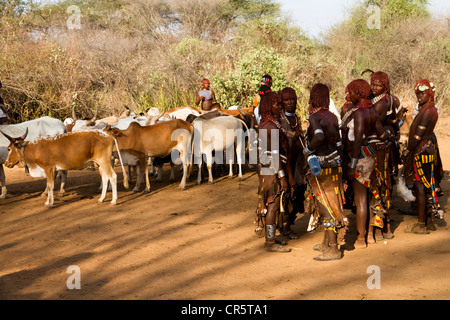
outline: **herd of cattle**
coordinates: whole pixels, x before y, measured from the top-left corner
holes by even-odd
[[[46,206],[51,207],[54,203],[53,193],[55,176],[59,172],[61,176],[61,184],[60,193],[64,193],[68,170],[78,170],[93,162],[97,164],[102,180],[102,191],[98,202],[104,202],[109,183],[112,191],[112,205],[117,203],[117,176],[114,170],[115,158],[121,164],[125,189],[129,188],[129,174],[125,167],[136,167],[137,176],[134,192],[140,191],[141,182],[145,181],[145,191],[150,192],[149,171],[149,158],[157,164],[157,181],[162,179],[162,165],[169,159],[171,166],[171,181],[174,181],[174,165],[182,164],[183,174],[179,188],[184,189],[191,170],[192,158],[195,154],[198,166],[197,184],[202,182],[202,155],[205,155],[209,183],[213,182],[212,168],[213,160],[213,152],[225,152],[234,147],[241,180],[246,147],[241,139],[226,139],[228,131],[248,131],[253,114],[251,108],[235,108],[223,109],[219,107],[207,113],[189,106],[162,111],[152,107],[145,115],[136,115],[127,110],[120,116],[97,119],[97,114],[91,120],[79,120],[73,112],[72,117],[63,121],[49,117],[43,117],[17,124],[0,125],[0,174],[1,190],[0,199],[4,199],[7,193],[5,172],[2,164],[10,168],[16,165],[23,166],[32,177],[46,177],[47,185],[44,192],[47,196]],[[404,119],[400,141],[404,141],[407,137],[412,119],[412,103],[407,99],[403,99],[397,114]],[[209,129],[220,132],[214,138],[205,136]],[[233,159],[227,161],[230,166],[229,176],[233,175]],[[223,137],[223,141],[218,141],[217,136]],[[178,157],[173,156],[178,153]],[[178,159],[178,163],[173,160]]]
[[[117,203],[117,176],[114,170],[114,160],[118,159],[122,167],[124,187],[128,189],[129,177],[126,167],[134,166],[138,175],[133,191],[138,191],[142,181],[145,181],[145,191],[150,192],[148,159],[156,160],[158,170],[157,179],[161,180],[163,160],[168,158],[172,165],[171,180],[174,180],[174,159],[178,159],[183,168],[183,176],[179,187],[184,190],[190,169],[195,142],[199,145],[194,149],[201,153],[196,163],[201,169],[202,161],[202,154],[206,155],[206,162],[209,173],[209,182],[213,181],[211,167],[213,163],[212,153],[229,148],[231,143],[225,139],[227,130],[248,130],[248,124],[251,118],[251,108],[240,108],[233,110],[217,108],[209,112],[204,112],[189,106],[161,112],[155,108],[148,110],[147,114],[138,116],[127,111],[121,115],[100,119],[96,115],[91,120],[78,120],[75,113],[63,122],[55,118],[45,117],[20,123],[0,126],[0,181],[2,186],[0,199],[4,199],[7,193],[4,166],[11,168],[17,165],[25,167],[32,177],[46,177],[47,185],[44,192],[47,196],[46,206],[51,207],[54,203],[53,191],[55,175],[59,172],[61,176],[61,186],[60,193],[63,193],[68,170],[78,170],[93,162],[97,164],[102,180],[102,192],[98,202],[104,202],[109,184],[112,190],[112,204]],[[194,138],[194,130],[201,129],[201,135],[208,132],[209,127],[223,133],[224,140],[205,137]],[[242,178],[243,146],[239,144],[237,150],[240,177]],[[201,182],[201,170],[199,170],[197,182]],[[240,142],[236,138],[232,141]]]

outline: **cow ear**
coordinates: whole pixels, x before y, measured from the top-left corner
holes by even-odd
[[[110,128],[110,130],[109,130],[111,134],[115,135],[113,136],[118,136],[120,134],[120,130],[116,128]]]

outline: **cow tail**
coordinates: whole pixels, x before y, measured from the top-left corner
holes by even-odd
[[[123,164],[123,160],[122,159],[120,150],[118,144],[117,139],[114,138],[114,140],[117,150],[119,158],[120,161],[123,174],[123,182],[125,189],[129,189],[128,175]]]
[[[239,120],[241,122],[246,129],[247,134],[248,132],[248,137],[246,149],[249,150],[250,146],[250,134],[249,129],[245,122],[246,121],[244,121],[240,119],[236,119]]]
[[[190,155],[190,159],[188,164],[187,173],[187,178],[189,178],[190,177],[193,165],[193,161],[194,157],[193,158],[194,148],[194,137],[195,131],[194,126],[192,126],[193,130],[192,129],[192,133],[190,136],[190,148],[191,146]]]

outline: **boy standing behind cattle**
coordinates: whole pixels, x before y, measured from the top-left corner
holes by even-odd
[[[214,92],[210,87],[210,81],[206,78],[202,80],[201,87],[200,91],[197,92],[196,102],[196,105],[199,105],[201,101],[201,109],[204,111],[210,111],[212,108],[212,104],[216,103],[215,93]]]

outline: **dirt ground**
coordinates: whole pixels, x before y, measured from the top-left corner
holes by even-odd
[[[255,237],[253,220],[257,201],[257,177],[255,171],[246,167],[244,181],[224,176],[216,179],[213,185],[204,184],[197,186],[193,178],[183,192],[178,189],[178,182],[170,184],[168,180],[168,167],[165,167],[164,182],[157,184],[152,180],[152,191],[148,194],[123,189],[121,167],[116,167],[120,183],[118,205],[112,206],[107,202],[98,205],[100,177],[97,171],[70,171],[65,196],[55,199],[55,208],[46,209],[40,193],[44,190],[45,180],[32,178],[25,175],[22,168],[6,169],[8,192],[7,198],[0,201],[0,300],[41,299],[188,300],[309,300],[315,299],[370,300],[390,299],[407,300],[450,299],[450,233],[445,219],[437,221],[438,230],[426,235],[404,234],[404,227],[416,222],[417,216],[399,213],[399,209],[407,210],[411,207],[394,192],[392,222],[395,238],[355,250],[353,246],[356,234],[354,213],[346,211],[351,223],[347,244],[341,248],[344,254],[341,261],[319,262],[312,259],[319,253],[312,250],[313,245],[321,241],[323,234],[320,230],[309,234],[306,230],[308,219],[304,214],[298,217],[293,229],[301,234],[299,240],[290,240],[291,253],[266,253],[263,248],[264,239]],[[450,167],[450,138],[444,131],[449,121],[440,121],[443,130],[438,135],[445,170]],[[68,290],[67,279],[72,276],[69,266],[79,266],[81,289]],[[448,200],[450,189],[449,175],[447,170],[442,185],[445,194],[438,199],[448,215],[450,211]],[[372,275],[369,266],[379,266],[381,288],[369,289],[367,282]],[[111,201],[111,192],[106,199]]]

